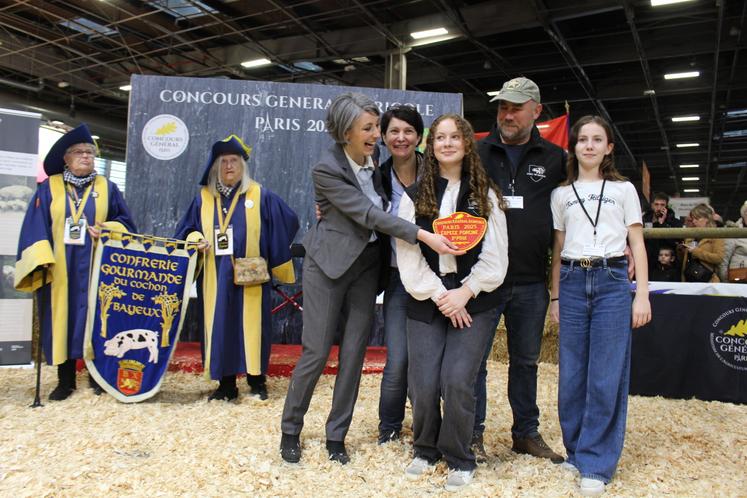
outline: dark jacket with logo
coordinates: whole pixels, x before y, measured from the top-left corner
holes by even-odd
[[[488,136],[478,143],[478,153],[489,176],[501,189],[504,196],[523,196],[524,209],[510,209],[506,210],[509,246],[508,250],[509,264],[505,282],[516,284],[536,283],[546,281],[548,256],[552,243],[553,226],[550,200],[552,191],[566,178],[566,152],[561,148],[545,140],[541,137],[537,128],[533,127],[529,141],[518,163],[514,180],[514,192],[510,189],[512,174],[512,166],[504,145],[500,138],[496,123]]]
[[[459,287],[463,279],[468,276],[473,266],[477,263],[482,247],[482,241],[464,255],[456,257],[457,269],[456,278],[451,280],[441,278],[447,289]],[[435,316],[441,315],[432,299],[418,301],[410,296],[407,307],[407,316],[412,319],[428,323],[432,322]],[[476,298],[470,299],[466,307],[468,313],[476,313],[488,310],[498,305],[498,295],[497,289],[491,292],[481,292]],[[463,174],[457,201],[457,211],[465,212],[475,216],[480,216],[470,204],[469,199],[471,191],[469,187],[469,176]],[[419,242],[421,251],[434,274],[439,275],[439,255],[424,243]],[[436,180],[436,203],[440,206],[448,183],[446,179],[439,177]],[[433,233],[433,226],[434,217],[416,216],[416,224],[423,229]],[[405,190],[414,201],[417,197],[417,183]]]

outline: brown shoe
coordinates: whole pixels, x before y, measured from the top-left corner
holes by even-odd
[[[476,463],[483,463],[487,462],[487,454],[484,447],[483,438],[483,434],[479,432],[473,432],[472,438],[470,447],[475,457]]]
[[[552,450],[545,442],[540,434],[535,435],[522,438],[517,438],[512,435],[513,443],[512,450],[517,453],[528,454],[540,458],[545,458],[550,459],[552,463],[559,464],[563,462],[564,458]]]

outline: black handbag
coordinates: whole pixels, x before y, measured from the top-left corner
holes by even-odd
[[[693,257],[689,257],[684,273],[685,282],[709,282],[714,274],[714,271],[710,269],[697,259]]]

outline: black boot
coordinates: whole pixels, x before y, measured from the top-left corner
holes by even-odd
[[[282,434],[280,446],[281,456],[283,460],[289,463],[298,463],[301,458],[301,454],[300,439],[299,435],[294,435],[283,433]]]
[[[89,372],[88,378],[89,386],[92,390],[94,394],[94,395],[99,396],[103,393],[103,389],[95,380],[91,375]]]
[[[236,399],[238,396],[238,390],[236,384],[236,379],[235,375],[231,375],[222,377],[219,383],[219,387],[208,397],[208,401],[217,400],[221,400],[230,401]]]
[[[261,400],[267,400],[268,396],[266,383],[266,379],[265,375],[251,375],[247,374],[246,378],[248,384],[250,388],[250,396],[257,397]]]
[[[344,442],[338,441],[326,440],[326,447],[328,451],[329,456],[329,460],[336,461],[343,465],[349,463],[350,459],[345,447]]]
[[[49,400],[54,401],[60,401],[68,398],[76,388],[76,382],[75,378],[76,370],[76,359],[72,359],[66,361],[58,366],[58,384],[49,396]]]

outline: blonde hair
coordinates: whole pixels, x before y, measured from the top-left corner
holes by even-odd
[[[714,212],[712,208],[704,203],[702,203],[695,206],[690,212],[690,218],[705,218],[708,220],[707,225],[712,227],[716,226],[714,219]]]
[[[207,186],[208,189],[213,196],[217,196],[218,192],[216,188],[216,184],[220,177],[220,160],[223,155],[238,155],[242,170],[242,177],[238,193],[242,194],[248,191],[253,181],[249,174],[247,163],[241,155],[235,154],[222,154],[214,160],[208,175]]]

